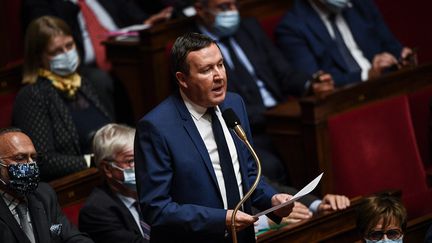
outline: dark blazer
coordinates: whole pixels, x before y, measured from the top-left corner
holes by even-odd
[[[147,242],[143,237],[137,224],[129,210],[119,198],[112,191],[106,183],[100,187],[95,188],[91,194],[87,199],[79,214],[79,229],[83,232],[87,233],[96,243],[106,243],[129,242],[127,243],[138,242],[143,243]]]
[[[360,72],[350,73],[343,59],[320,17],[307,0],[296,0],[293,7],[283,18],[277,27],[275,32],[278,45],[287,59],[294,67],[307,73],[312,74],[320,70],[330,73],[338,86],[361,81],[361,76]],[[377,8],[372,0],[351,0],[352,6],[344,10],[342,14],[350,29],[357,44],[362,51],[364,56],[371,62],[374,56],[382,52],[388,52],[399,58],[402,49],[401,45],[386,26]]]
[[[86,168],[86,164],[80,148],[78,134],[71,115],[58,90],[54,88],[49,80],[44,78],[39,78],[35,84],[28,85],[21,89],[16,98],[13,110],[13,125],[20,128],[29,135],[33,142],[37,152],[42,155],[39,162],[41,163],[41,178],[47,181],[73,173]],[[108,119],[112,120],[111,115],[113,111],[109,112],[94,93],[91,86],[84,79],[80,89],[86,98],[94,104]]]
[[[223,207],[222,197],[219,190],[215,173],[206,147],[191,116],[179,94],[175,94],[169,97],[139,121],[135,141],[135,163],[141,208],[145,219],[152,226],[151,242],[224,242],[226,211]],[[249,189],[256,175],[255,164],[245,145],[232,133],[238,154],[243,185],[245,192]],[[261,210],[271,207],[271,197],[277,192],[261,180],[257,189],[251,199],[247,201],[244,211],[250,213],[251,205]],[[243,101],[237,94],[227,93],[225,100],[219,107],[223,110],[231,107],[239,117],[242,125],[251,140],[251,134]],[[253,225],[240,233],[240,242],[255,242]]]
[[[22,0],[22,8],[23,30],[27,27],[32,20],[45,15],[55,16],[64,20],[70,27],[75,41],[79,50],[83,55],[83,40],[81,31],[78,20],[78,15],[80,11],[79,6],[70,1],[60,0]],[[108,13],[115,23],[119,28],[131,25],[144,23],[142,22],[149,17],[147,14],[140,10],[140,8],[136,5],[134,1],[112,0],[97,0],[100,4]]]
[[[63,214],[57,200],[56,193],[48,184],[40,182],[36,191],[28,196],[28,206],[35,237],[37,243],[62,243],[89,243],[93,242],[87,235],[80,232],[73,226]],[[9,243],[30,243],[30,242],[14,217],[4,202],[4,200],[0,198],[0,242]],[[61,224],[61,230],[58,234],[51,230],[50,231],[51,226],[57,225]]]
[[[290,95],[299,96],[305,93],[306,82],[310,79],[310,75],[294,70],[287,62],[280,52],[268,37],[256,19],[250,18],[243,18],[237,31],[233,36],[248,58],[255,70],[258,76],[264,83],[267,89],[278,102],[286,100]],[[252,128],[257,124],[263,123],[265,119],[263,114],[266,110],[260,98],[256,82],[252,80],[249,82],[240,82],[238,75],[235,70],[225,65],[228,81],[228,90],[240,94],[246,105],[247,111]]]

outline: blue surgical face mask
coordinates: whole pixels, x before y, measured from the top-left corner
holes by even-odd
[[[59,54],[54,57],[50,60],[50,71],[58,75],[63,76],[67,76],[75,72],[77,68],[79,63],[79,59],[78,54],[76,48],[74,48],[64,53]]]
[[[239,13],[236,9],[232,11],[226,11],[220,12],[216,14],[215,19],[214,25],[213,27],[216,35],[220,38],[229,36],[234,34],[237,30],[240,22],[240,18]]]
[[[337,13],[341,12],[341,11],[349,6],[350,6],[350,0],[321,0],[333,13]]]
[[[120,182],[124,185],[130,189],[134,191],[136,191],[136,183],[134,167],[129,168],[125,169],[122,168],[113,163],[111,163],[111,166],[123,172],[124,181]]]
[[[402,243],[403,241],[403,237],[399,238],[401,239],[392,240],[388,239],[382,239],[378,241],[374,241],[366,239],[365,238],[366,243]]]
[[[40,180],[39,175],[39,168],[36,162],[24,163],[16,163],[7,165],[0,162],[0,166],[6,167],[8,170],[9,181],[7,182],[1,179],[0,181],[12,191],[20,195],[25,196],[32,192],[34,192],[38,186]]]

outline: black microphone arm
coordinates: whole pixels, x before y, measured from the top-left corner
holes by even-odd
[[[237,116],[231,108],[227,108],[222,114],[225,121],[228,127],[234,130],[236,134],[243,142],[245,144],[252,155],[256,163],[257,171],[257,175],[255,180],[252,186],[249,190],[235,207],[231,219],[231,231],[233,243],[237,243],[237,237],[235,224],[236,220],[235,220],[238,210],[251,195],[256,188],[259,182],[261,175],[261,164],[259,159],[255,151],[248,140],[246,135],[244,131],[241,126],[240,122]]]

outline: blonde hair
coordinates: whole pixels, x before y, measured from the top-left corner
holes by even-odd
[[[23,75],[23,83],[32,83],[36,82],[38,75],[38,71],[42,66],[42,56],[48,45],[53,37],[64,35],[67,36],[72,36],[72,33],[68,25],[62,20],[56,17],[50,16],[43,16],[38,18],[31,22],[26,31],[24,44],[25,44],[24,58]]]
[[[93,139],[93,150],[95,161],[96,166],[99,166],[100,162],[105,159],[112,158],[116,154],[128,148],[133,147],[134,143],[135,129],[124,125],[114,124],[116,123],[111,123],[104,126],[97,131]]]

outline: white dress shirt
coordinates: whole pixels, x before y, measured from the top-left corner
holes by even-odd
[[[227,209],[227,201],[226,190],[218,153],[217,146],[214,137],[211,121],[211,115],[206,113],[207,109],[206,107],[202,107],[198,105],[193,103],[183,92],[180,92],[184,102],[187,108],[190,113],[195,124],[203,140],[209,154],[217,180],[225,209]],[[237,152],[234,141],[225,123],[220,110],[218,106],[215,107],[215,112],[220,121],[231,157],[241,199],[243,196],[242,180],[241,176],[239,160]]]
[[[119,193],[116,193],[116,194],[122,202],[128,209],[132,215],[142,235],[144,236],[143,230],[142,229],[140,225],[140,220],[139,213],[134,205],[134,203],[137,201],[134,198],[125,196]]]

